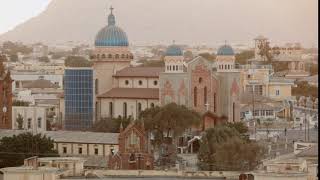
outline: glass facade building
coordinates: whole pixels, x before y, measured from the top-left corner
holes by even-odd
[[[83,130],[92,127],[94,119],[94,95],[93,72],[93,68],[66,68],[64,76],[64,91],[65,111],[65,115],[64,128],[67,130]]]

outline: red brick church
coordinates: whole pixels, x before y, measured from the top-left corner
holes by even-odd
[[[11,129],[12,125],[12,80],[10,76],[10,72],[6,70],[2,62],[0,60],[0,129]]]
[[[136,170],[138,169],[149,170],[153,169],[153,165],[154,159],[153,154],[150,149],[150,146],[148,142],[147,134],[144,128],[144,124],[136,121],[132,121],[127,127],[126,129],[123,129],[121,125],[120,129],[119,140],[119,151],[114,154],[109,156],[108,166],[110,170],[111,169]]]

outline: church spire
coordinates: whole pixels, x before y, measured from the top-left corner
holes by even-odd
[[[110,9],[110,13],[108,17],[108,26],[113,25],[115,25],[115,15],[114,17],[113,12],[114,8],[112,6],[108,9]]]

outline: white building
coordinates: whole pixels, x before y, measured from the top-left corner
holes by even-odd
[[[25,130],[31,131],[37,133],[46,131],[46,125],[47,127],[46,118],[46,108],[44,107],[30,106],[13,106],[12,109],[12,129],[19,129],[19,124],[18,122],[19,118],[22,118],[21,127],[24,131]]]

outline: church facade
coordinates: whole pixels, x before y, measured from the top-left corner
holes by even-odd
[[[0,62],[0,111],[1,109],[0,118],[0,129],[11,129],[12,127],[12,80],[10,76],[10,72],[6,70],[2,62]]]
[[[239,103],[239,99],[240,91],[238,83],[239,81],[239,71],[234,66],[234,53],[231,47],[227,45],[222,46],[218,51],[217,62],[211,62],[199,56],[189,61],[185,61],[182,55],[182,50],[174,44],[167,49],[165,60],[165,71],[160,74],[160,104],[163,105],[174,102],[180,105],[184,105],[197,111],[202,114],[209,112],[216,114],[219,117],[226,117],[229,122],[236,122],[240,120]]]
[[[125,32],[116,25],[115,16],[111,7],[111,12],[108,17],[108,25],[101,29],[98,33],[95,40],[95,48],[91,58],[94,63],[93,68],[95,72],[94,80],[95,84],[96,102],[95,104],[97,120],[108,118],[127,117],[138,118],[140,112],[147,108],[164,105],[173,102],[186,106],[197,111],[202,114],[209,112],[214,113],[216,117],[222,117],[230,122],[240,121],[239,100],[240,89],[239,86],[239,72],[235,67],[235,55],[232,47],[228,45],[224,45],[219,48],[216,61],[213,62],[199,56],[192,59],[185,59],[183,56],[183,50],[178,46],[174,44],[168,47],[165,54],[165,67],[153,68],[155,67],[132,67],[131,63],[133,56],[129,49],[129,42]]]
[[[150,143],[148,143],[148,139],[146,131],[145,131],[143,123],[136,121],[132,121],[124,130],[122,126],[120,128],[120,133],[118,138],[119,146],[119,151],[109,156],[108,167],[110,169],[136,170],[139,169],[149,170],[153,169],[154,158],[150,148]]]

